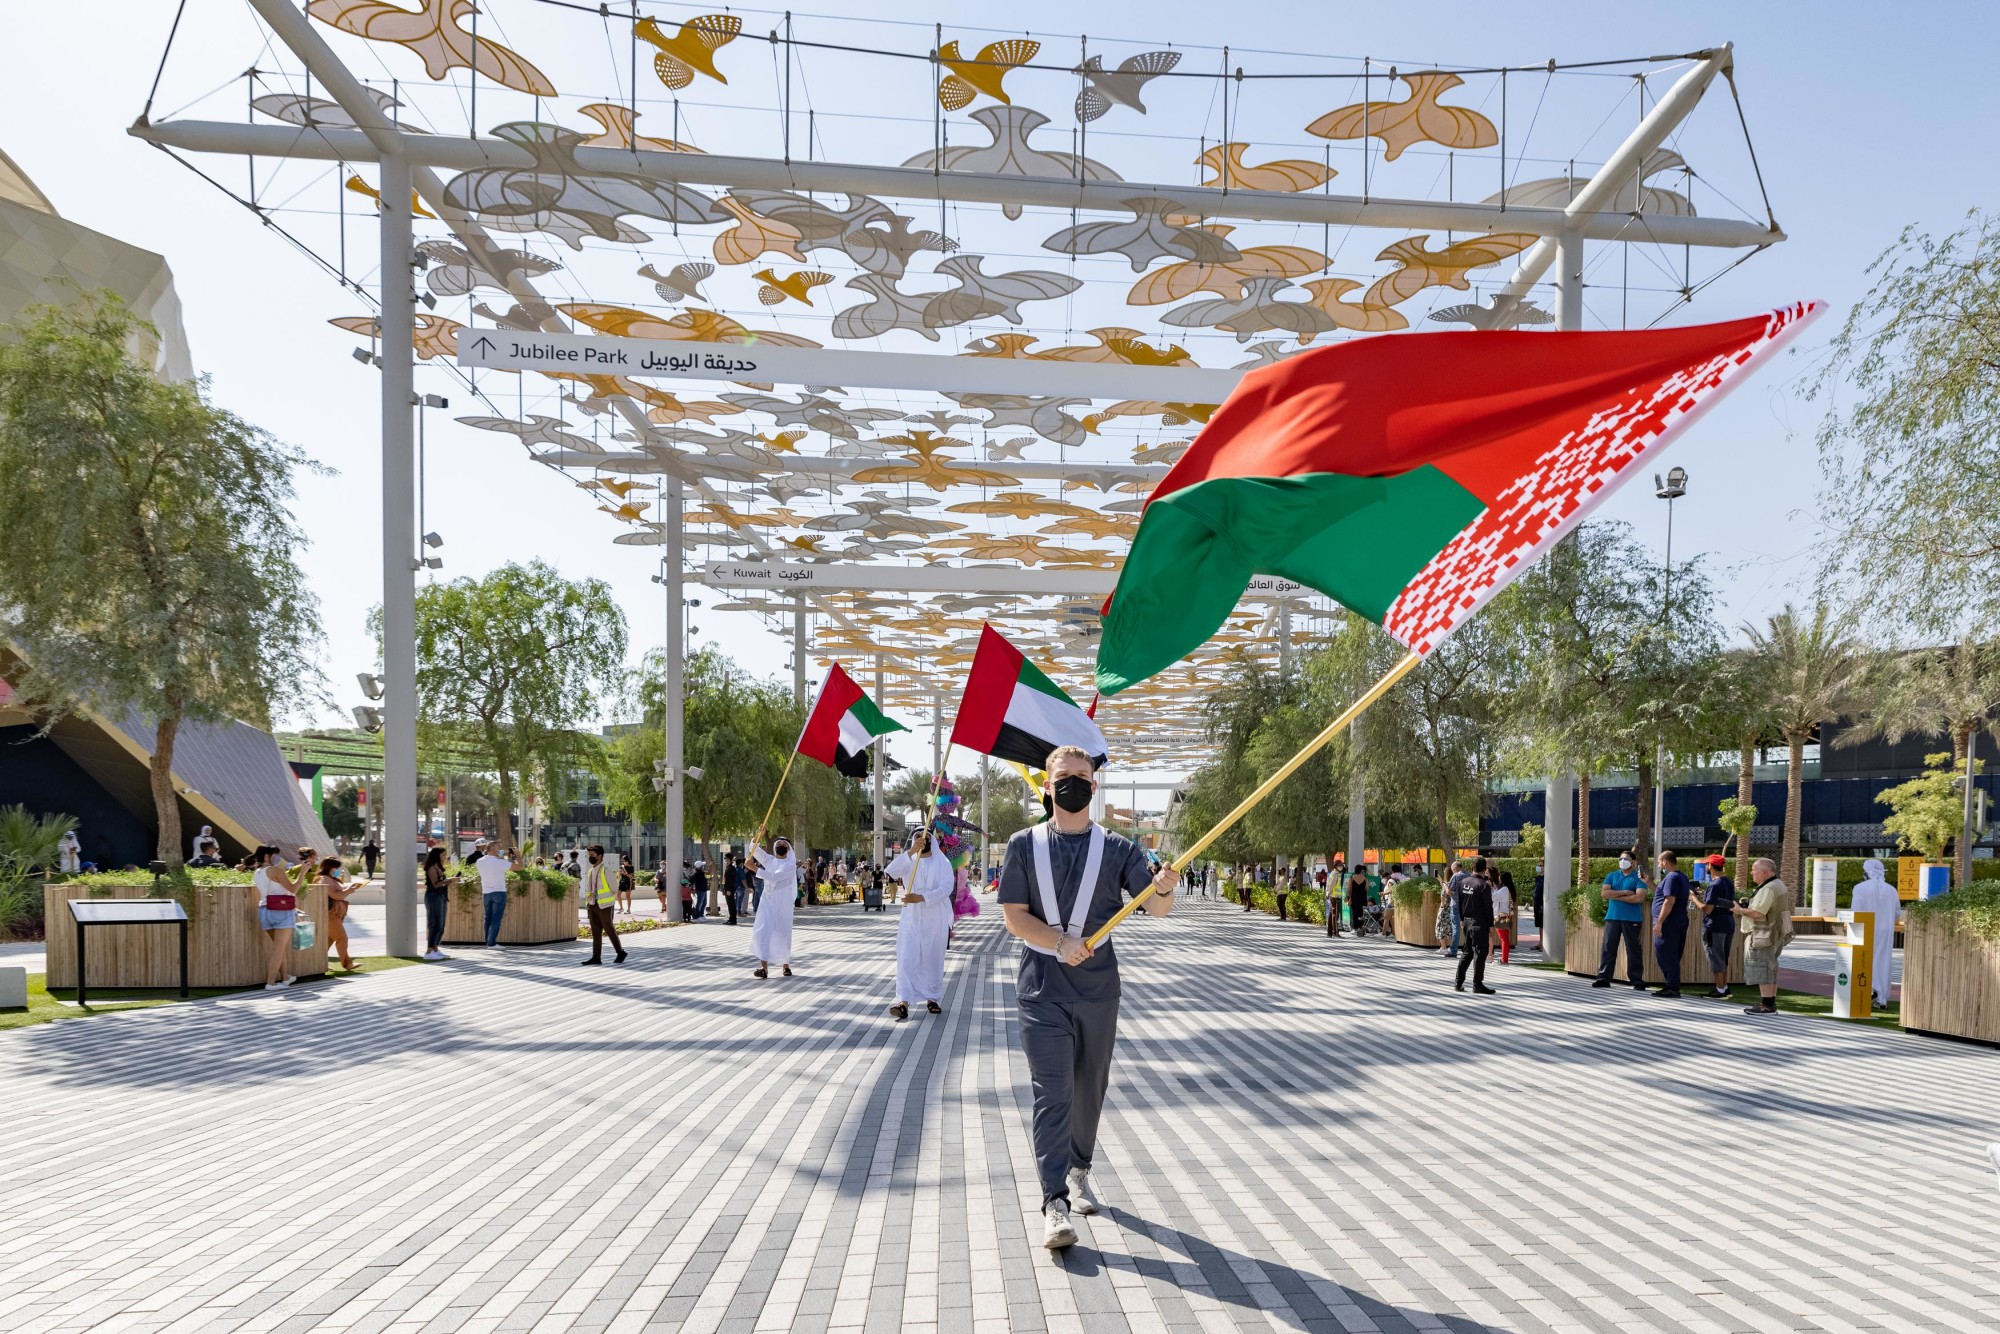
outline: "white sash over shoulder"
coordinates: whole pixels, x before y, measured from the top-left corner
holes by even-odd
[[[1093,822],[1090,827],[1090,843],[1069,920],[1064,922],[1059,909],[1051,856],[1052,822],[1045,822],[1034,827],[1031,833],[1034,871],[1045,921],[1065,934],[1082,938],[1090,907],[1094,899],[1105,843],[1104,830]],[[1056,950],[1023,941],[1027,948],[1046,955],[1055,956]]]

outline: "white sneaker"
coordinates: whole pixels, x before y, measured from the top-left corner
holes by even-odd
[[[449,956],[447,956],[440,951],[434,950],[426,953],[422,956],[424,960],[434,962],[447,960]]]
[[[280,982],[271,982],[264,984],[263,989],[268,992],[281,990],[285,988],[286,983]]]
[[[1095,1192],[1091,1173],[1089,1168],[1072,1168],[1066,1177],[1070,1194],[1071,1206],[1076,1213],[1088,1216],[1100,1212],[1101,1200]]]
[[[284,987],[289,987],[295,984],[298,979],[294,976],[287,975],[281,985]]]
[[[1051,1203],[1044,1211],[1046,1224],[1043,1245],[1049,1250],[1059,1250],[1074,1244],[1078,1239],[1078,1235],[1070,1220],[1068,1203],[1058,1200]]]

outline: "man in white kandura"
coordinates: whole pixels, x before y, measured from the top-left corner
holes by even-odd
[[[1107,1087],[1119,1006],[1119,975],[1110,940],[1093,951],[1086,938],[1118,912],[1125,898],[1156,888],[1143,907],[1153,916],[1167,915],[1179,877],[1169,865],[1154,875],[1142,848],[1094,823],[1088,813],[1097,784],[1090,755],[1076,746],[1061,746],[1050,754],[1046,766],[1053,805],[1051,820],[1015,834],[1007,844],[998,894],[1007,930],[1022,941],[1017,990],[1021,1042],[1033,1088],[1032,1136],[1040,1181],[1046,1248],[1061,1249],[1078,1240],[1070,1212],[1096,1213],[1100,1202],[1091,1179],[1097,1127]]]
[[[1851,911],[1874,913],[1873,948],[1871,962],[1871,987],[1876,1005],[1888,1006],[1893,994],[1892,974],[1896,925],[1903,906],[1896,888],[1886,881],[1886,867],[1881,860],[1870,858],[1864,862],[1865,880],[1852,888]]]
[[[763,847],[766,830],[760,826],[749,850],[750,857],[759,866],[763,891],[752,932],[752,946],[760,963],[753,976],[766,979],[771,964],[781,965],[785,976],[793,975],[790,966],[794,907],[800,869],[788,839],[782,836],[775,840],[774,848],[768,851]]]
[[[932,1014],[941,1013],[944,965],[948,939],[954,919],[952,903],[956,873],[949,857],[938,846],[935,831],[926,828],[917,833],[909,849],[899,852],[883,873],[904,886],[897,928],[896,956],[897,962],[896,999],[889,1012],[898,1022],[907,1020],[911,1004],[924,1003]]]

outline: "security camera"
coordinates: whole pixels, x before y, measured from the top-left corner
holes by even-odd
[[[362,690],[367,698],[371,700],[378,700],[384,697],[386,683],[383,677],[370,673],[365,672],[357,674],[357,679]]]

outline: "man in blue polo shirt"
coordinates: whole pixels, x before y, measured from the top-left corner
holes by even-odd
[[[1656,961],[1663,975],[1663,984],[1657,995],[1677,999],[1681,994],[1681,973],[1688,929],[1688,906],[1691,889],[1690,881],[1678,868],[1677,853],[1664,849],[1658,856],[1660,879],[1651,899],[1652,942]]]
[[[1611,986],[1619,943],[1624,942],[1628,977],[1635,990],[1647,991],[1641,948],[1642,926],[1646,919],[1651,888],[1637,871],[1634,858],[1628,853],[1620,856],[1618,869],[1605,877],[1603,891],[1606,913],[1600,956],[1600,966],[1592,986],[1603,989]]]

